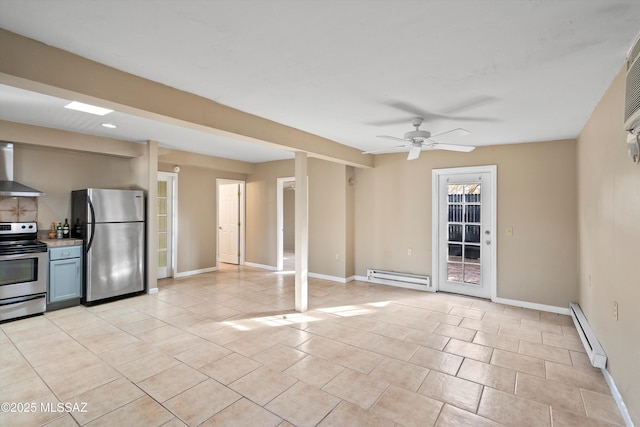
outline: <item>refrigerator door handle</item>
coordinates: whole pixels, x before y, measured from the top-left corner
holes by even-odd
[[[95,233],[95,213],[93,205],[91,200],[88,196],[87,198],[88,204],[89,205],[91,218],[90,219],[90,233],[89,242],[88,242],[86,251],[88,252],[93,242],[94,237]]]

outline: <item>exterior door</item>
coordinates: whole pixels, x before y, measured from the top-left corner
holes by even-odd
[[[450,173],[442,172],[437,177],[437,271],[437,290],[490,299],[495,293],[495,271],[494,230],[495,226],[494,197],[494,182],[491,171],[484,171],[472,167],[468,172],[457,168]]]
[[[219,185],[219,230],[218,234],[219,248],[219,260],[224,263],[239,264],[240,258],[239,244],[240,240],[240,184],[234,183],[232,184],[223,184]]]

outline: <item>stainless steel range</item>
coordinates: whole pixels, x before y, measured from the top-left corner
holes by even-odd
[[[37,222],[24,222],[22,223],[0,223],[0,321],[27,316],[44,312],[46,308],[47,272],[48,270],[47,245],[37,240]]]

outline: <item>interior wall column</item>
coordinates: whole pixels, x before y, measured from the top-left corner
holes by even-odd
[[[307,166],[308,160],[306,152],[296,152],[295,157],[295,183],[296,187],[295,196],[295,310],[299,312],[303,312],[307,310],[308,306],[308,239],[309,234],[308,213],[308,185]]]
[[[145,145],[144,152],[141,156],[131,159],[132,178],[134,187],[144,190],[146,194],[146,265],[147,293],[152,294],[158,292],[157,281],[158,255],[157,212],[157,186],[158,164],[158,143],[152,140],[148,140]]]

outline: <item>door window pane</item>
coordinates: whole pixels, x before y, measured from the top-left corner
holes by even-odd
[[[447,274],[448,280],[475,285],[480,285],[481,271],[480,263],[481,253],[481,183],[469,183],[465,184],[448,184],[448,245]]]
[[[480,226],[478,225],[465,225],[465,242],[475,243],[479,243],[480,241]]]
[[[167,251],[165,250],[161,250],[159,251],[158,252],[158,267],[166,267],[167,265]]]
[[[158,198],[158,215],[166,215],[167,213],[167,199],[165,198]]]
[[[462,261],[462,257],[463,245],[461,244],[449,244],[448,257],[448,261]]]
[[[452,281],[459,282],[463,282],[463,264],[459,263],[447,263],[447,280]]]
[[[449,228],[448,240],[454,242],[462,242],[462,237],[463,233],[461,224],[451,224],[450,223]]]
[[[167,220],[166,216],[159,216],[158,219],[158,230],[161,232],[166,232],[167,230]]]
[[[480,285],[480,265],[466,264],[464,266],[464,282],[477,285]]]
[[[158,197],[167,197],[167,182],[165,181],[158,181]]]
[[[480,246],[478,245],[465,245],[464,252],[465,250],[465,257],[464,261],[468,263],[479,263],[480,259]]]

